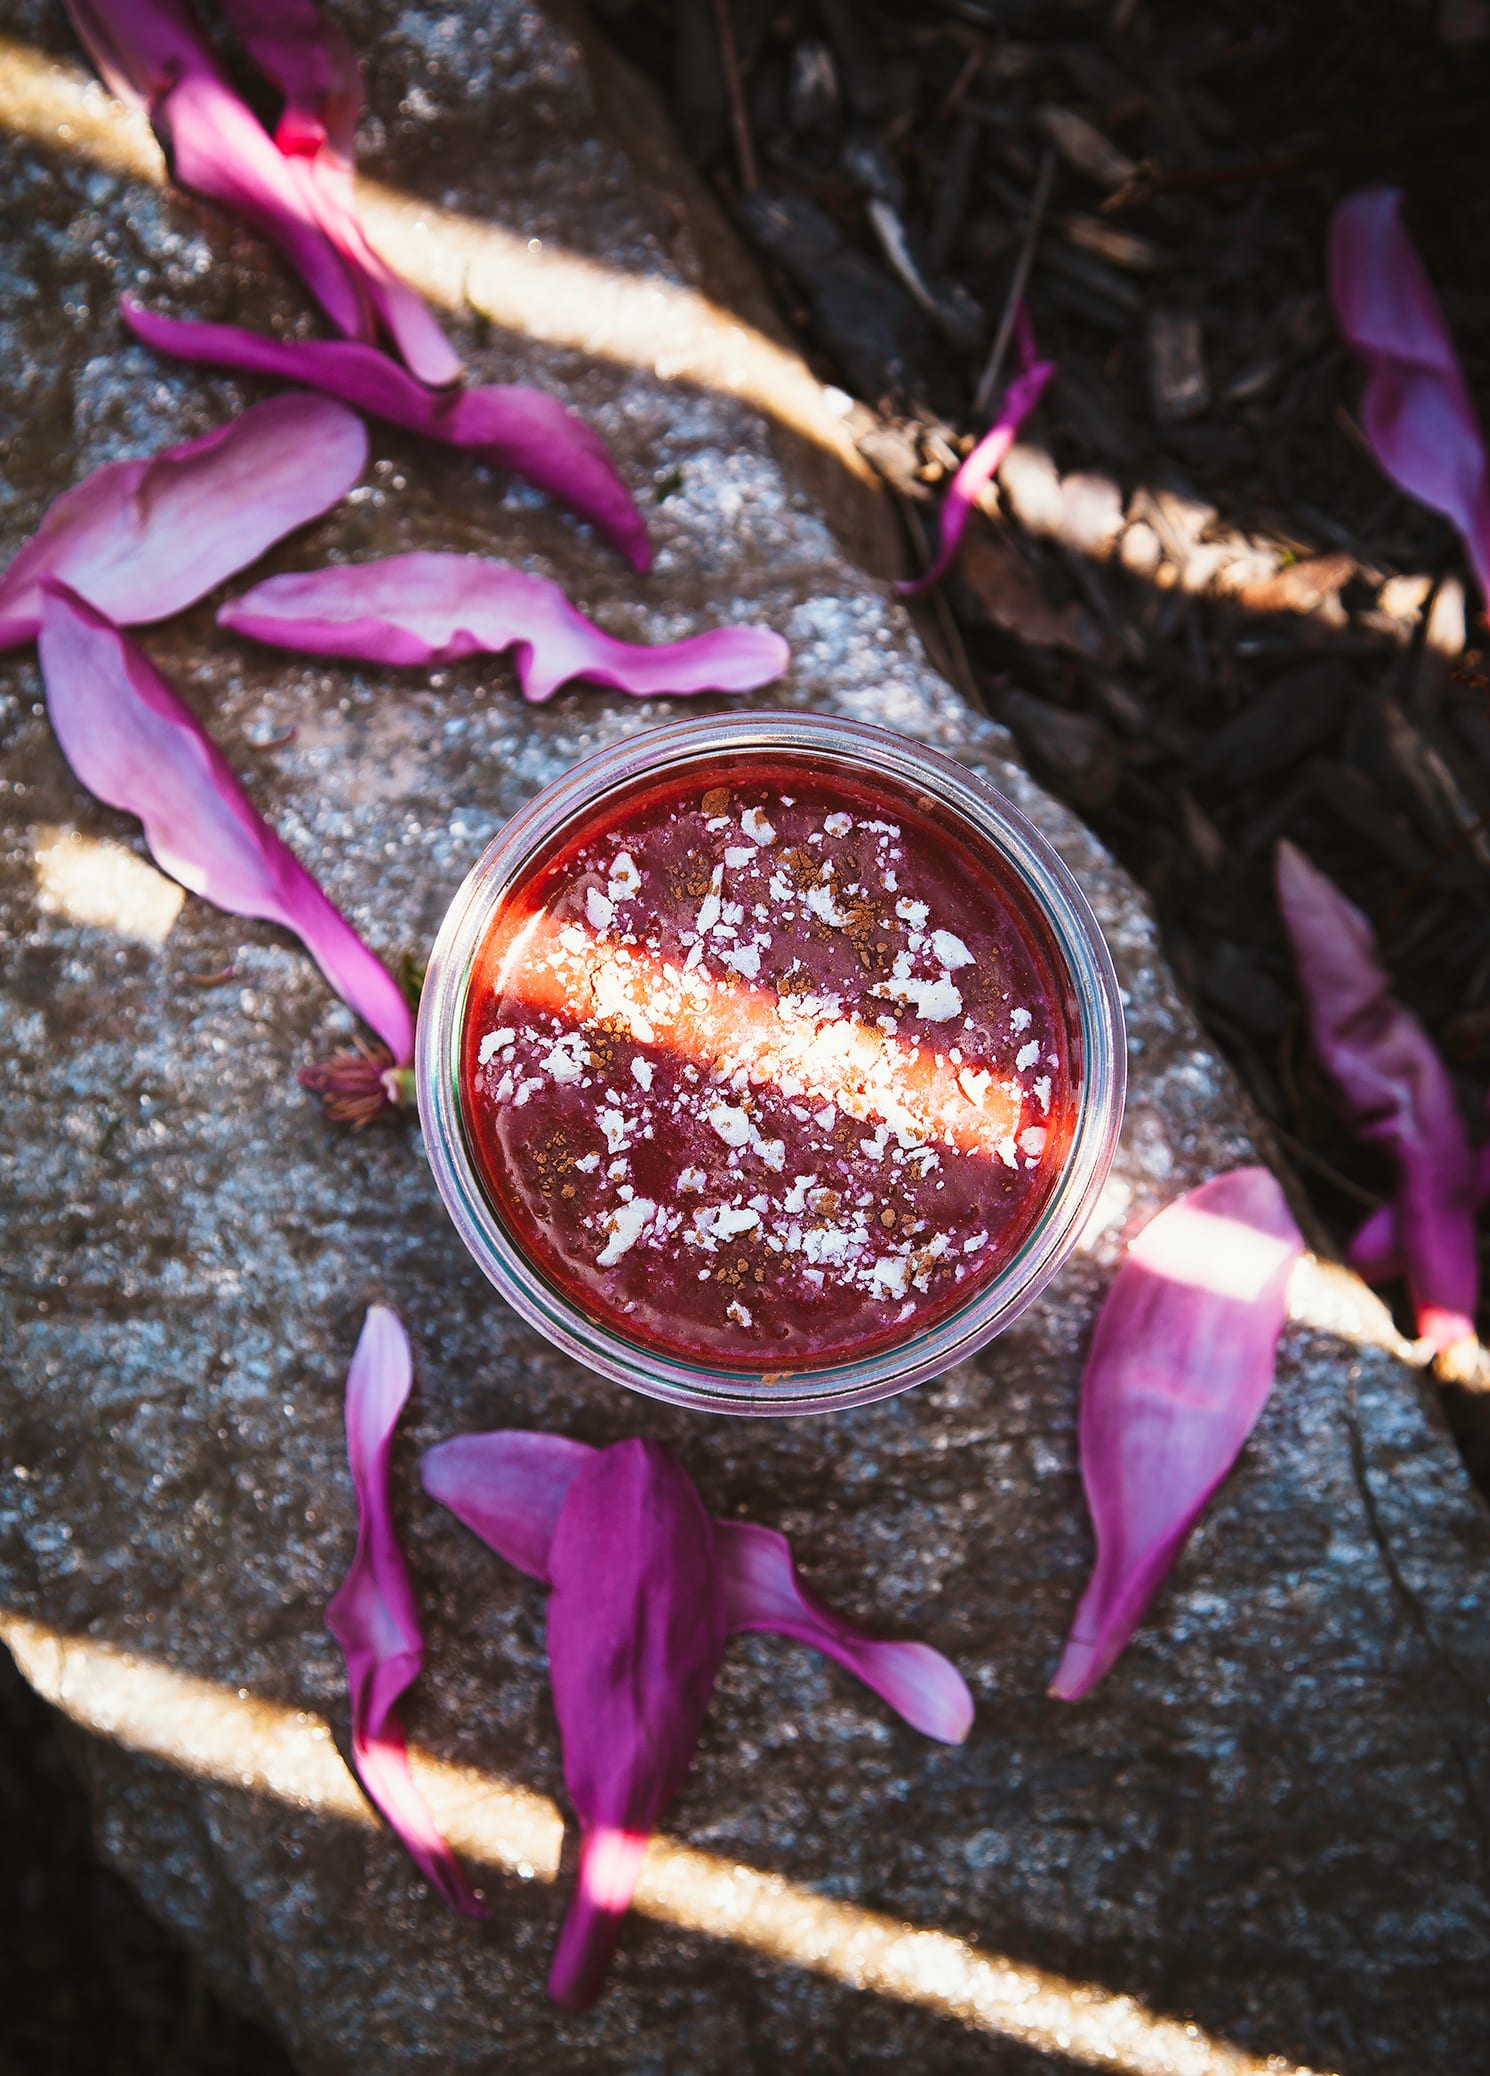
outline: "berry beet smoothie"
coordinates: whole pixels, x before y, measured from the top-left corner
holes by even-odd
[[[963,1304],[1015,1254],[1060,1179],[1074,1124],[1072,980],[1041,916],[997,853],[930,800],[879,776],[860,784],[841,766],[764,752],[738,755],[714,776],[675,775],[599,805],[511,889],[496,911],[474,964],[463,1036],[462,1096],[469,1142],[484,1188],[516,1245],[573,1303],[643,1349],[765,1374],[846,1361],[903,1341]]]

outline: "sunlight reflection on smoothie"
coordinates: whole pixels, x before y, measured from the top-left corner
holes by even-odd
[[[623,1032],[635,1044],[663,1049],[727,1079],[744,1069],[752,1085],[770,1082],[783,1098],[828,1102],[853,1118],[881,1122],[919,1144],[932,1140],[1013,1168],[1031,1165],[1044,1154],[1051,1134],[1043,1124],[1020,1126],[1026,1098],[1019,1080],[987,1066],[917,1046],[852,1016],[740,980],[715,978],[698,966],[688,971],[645,950],[539,912],[515,934],[503,963],[503,993],[534,1013],[554,1016],[580,1030],[600,1025]]]

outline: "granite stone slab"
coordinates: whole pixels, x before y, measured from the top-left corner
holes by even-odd
[[[890,537],[818,386],[769,335],[749,266],[678,167],[644,88],[534,0],[403,8],[365,0],[339,11],[370,57],[367,170],[387,191],[379,220],[419,276],[459,302],[454,333],[482,376],[538,381],[583,409],[610,441],[654,521],[657,569],[639,581],[587,530],[523,487],[376,426],[364,487],[266,567],[419,547],[480,548],[563,581],[581,607],[636,638],[761,617],[790,637],[795,667],[766,703],[872,719],[944,747],[1001,783],[1057,843],[1100,912],[1128,998],[1134,1091],[1099,1229],[1037,1307],[980,1358],[902,1398],[842,1417],[758,1423],[689,1417],[580,1372],[502,1309],[447,1227],[410,1123],[345,1136],[326,1125],[293,1073],[352,1026],[288,936],[173,899],[148,867],[136,824],[84,798],[50,738],[32,652],[0,658],[0,1008],[6,1048],[5,1359],[0,1377],[0,1618],[28,1674],[90,1730],[78,1743],[106,1852],[235,1997],[273,2019],[309,2076],[497,2068],[596,2072],[1064,2069],[1097,2060],[1095,2009],[1119,2069],[1308,2067],[1374,2076],[1482,2065],[1490,1974],[1490,1535],[1430,1391],[1369,1325],[1291,1328],[1270,1407],[1132,1647],[1087,1705],[1043,1698],[1091,1554],[1074,1442],[1080,1356],[1121,1239],[1170,1195],[1254,1151],[1249,1109],[1174,991],[1143,899],[1086,832],[1013,764],[1008,739],[938,678],[882,579]],[[635,1916],[597,2012],[555,2013],[542,1986],[574,1853],[570,1830],[559,1884],[487,1864],[488,1925],[449,1917],[386,1832],[368,1825],[316,1718],[345,1738],[344,1679],[321,1615],[353,1546],[340,1391],[364,1306],[377,1298],[404,1314],[421,1366],[395,1469],[399,1511],[428,1624],[429,1670],[404,1710],[411,1740],[442,1763],[563,1802],[539,1594],[418,1495],[416,1452],[460,1428],[542,1424],[595,1441],[654,1434],[683,1456],[710,1506],[787,1529],[813,1585],[861,1619],[936,1643],[963,1667],[980,1707],[969,1745],[949,1752],[912,1735],[837,1668],[770,1637],[732,1646],[696,1767],[667,1830],[717,1867],[770,1875],[864,1928],[877,1913],[1093,1990],[1093,1999],[958,2012],[929,1973],[915,1995],[802,1937],[786,1951]],[[99,463],[203,432],[263,389],[157,361],[119,327],[122,288],[174,312],[310,328],[304,297],[247,232],[152,181],[148,135],[114,118],[43,0],[20,0],[5,33],[57,59],[0,136],[0,554],[20,544],[53,494]],[[583,688],[528,708],[501,661],[407,673],[302,662],[220,634],[208,603],[144,637],[277,826],[385,957],[422,950],[474,855],[509,813],[573,759],[668,712]],[[1119,1997],[1192,2032],[1125,2031]],[[299,1758],[254,1759],[259,1729]],[[76,109],[61,136],[47,94]]]

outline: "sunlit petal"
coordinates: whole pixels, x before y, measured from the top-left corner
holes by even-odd
[[[787,1538],[777,1531],[747,1523],[721,1521],[714,1524],[715,1546],[722,1579],[730,1634],[765,1631],[783,1635],[819,1650],[852,1672],[891,1706],[915,1729],[947,1743],[962,1743],[971,1727],[974,1703],[962,1677],[948,1660],[926,1644],[878,1640],[829,1608],[801,1583]]]
[[[640,696],[712,690],[748,692],[780,676],[791,661],[787,643],[764,627],[725,627],[653,647],[626,642],[604,632],[571,605],[558,583],[472,555],[424,552],[272,578],[221,609],[219,619],[227,627],[281,647],[396,664],[426,664],[515,647],[517,677],[528,700],[543,701],[570,679],[581,678]]]
[[[522,476],[604,530],[639,570],[650,567],[651,553],[645,522],[598,435],[554,397],[529,387],[500,385],[430,391],[380,351],[351,342],[276,339],[233,326],[166,318],[146,311],[126,296],[121,305],[126,322],[138,337],[155,349],[189,361],[278,376],[327,392],[360,410],[472,453]]]
[[[1441,1347],[1472,1333],[1478,1294],[1478,1258],[1475,1231],[1477,1179],[1451,1076],[1426,1030],[1392,994],[1390,978],[1377,960],[1374,936],[1366,917],[1297,849],[1284,842],[1278,848],[1277,887],[1315,1052],[1328,1073],[1359,1136],[1386,1148],[1398,1168],[1396,1235],[1418,1318],[1418,1332]]]
[[[368,455],[366,430],[355,413],[326,398],[295,392],[255,405],[222,428],[149,457],[111,463],[95,471],[54,501],[36,532],[0,577],[0,648],[34,638],[40,623],[42,581],[58,577],[119,626],[151,622],[174,614],[259,557],[274,541],[333,507],[357,481]]]
[[[1082,1382],[1081,1463],[1097,1544],[1096,1562],[1050,1691],[1056,1698],[1077,1701],[1103,1677],[1130,1638],[1197,1519],[1235,1460],[1271,1392],[1277,1342],[1285,1320],[1287,1284],[1304,1246],[1275,1177],[1258,1166],[1215,1177],[1159,1213],[1129,1250],[1099,1315]],[[1245,1263],[1239,1275],[1223,1265],[1233,1248]],[[1207,1278],[1196,1272],[1206,1258],[1218,1265]]]
[[[589,1877],[575,1897],[555,1957],[549,1989],[557,2001],[581,2008],[599,1994],[641,1858],[616,1846],[615,1835],[643,1840],[682,1785],[699,1739],[727,1634],[710,1520],[686,1471],[655,1443],[633,1439],[596,1452],[581,1466],[564,1499],[552,1541],[548,1638],[551,1678],[570,1798],[586,1835],[602,1834],[589,1853]]]
[[[413,1018],[397,983],[254,808],[209,736],[140,650],[86,602],[59,584],[45,586],[39,647],[49,713],[61,748],[78,779],[96,798],[140,818],[155,861],[184,886],[230,913],[278,922],[299,936],[337,992],[379,1033],[401,1064],[413,1054]]]
[[[1461,536],[1482,590],[1490,594],[1490,468],[1476,416],[1438,300],[1406,228],[1400,191],[1374,186],[1347,197],[1334,212],[1329,239],[1330,290],[1341,332],[1369,370],[1361,416],[1363,430],[1383,471],[1407,494],[1449,519]]]
[[[512,1565],[547,1584],[550,1579],[550,1551],[561,1508],[577,1474],[594,1453],[586,1444],[549,1433],[511,1430],[457,1436],[428,1450],[420,1463],[424,1489]]]
[[[389,1510],[388,1481],[392,1437],[412,1385],[412,1357],[401,1321],[386,1307],[370,1307],[349,1370],[346,1392],[347,1455],[357,1499],[358,1537],[351,1568],[327,1609],[326,1623],[346,1659],[350,1691],[353,1759],[361,1781],[426,1876],[456,1910],[472,1915],[485,1914],[409,1774],[403,1734],[391,1710],[422,1668],[423,1642],[412,1588]]]

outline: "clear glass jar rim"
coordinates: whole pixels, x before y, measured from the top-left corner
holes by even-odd
[[[644,1394],[701,1410],[772,1416],[842,1410],[905,1390],[972,1354],[1035,1300],[1073,1249],[1106,1181],[1120,1130],[1126,1077],[1124,1026],[1116,975],[1096,918],[1069,869],[1028,817],[970,768],[914,740],[865,723],[812,714],[731,712],[654,725],[575,764],[504,824],[477,862],[447,912],[429,963],[419,1015],[416,1067],[419,1113],[431,1169],[453,1223],[480,1268],[519,1315],[585,1366]],[[632,783],[740,752],[791,751],[853,766],[927,793],[1001,853],[1035,901],[1069,969],[1081,1025],[1083,1084],[1077,1124],[1061,1178],[1019,1251],[957,1310],[898,1345],[858,1358],[780,1376],[683,1362],[620,1335],[583,1311],[536,1269],[514,1243],[486,1196],[468,1148],[461,1085],[466,1000],[472,967],[497,905],[533,859],[578,814]]]

